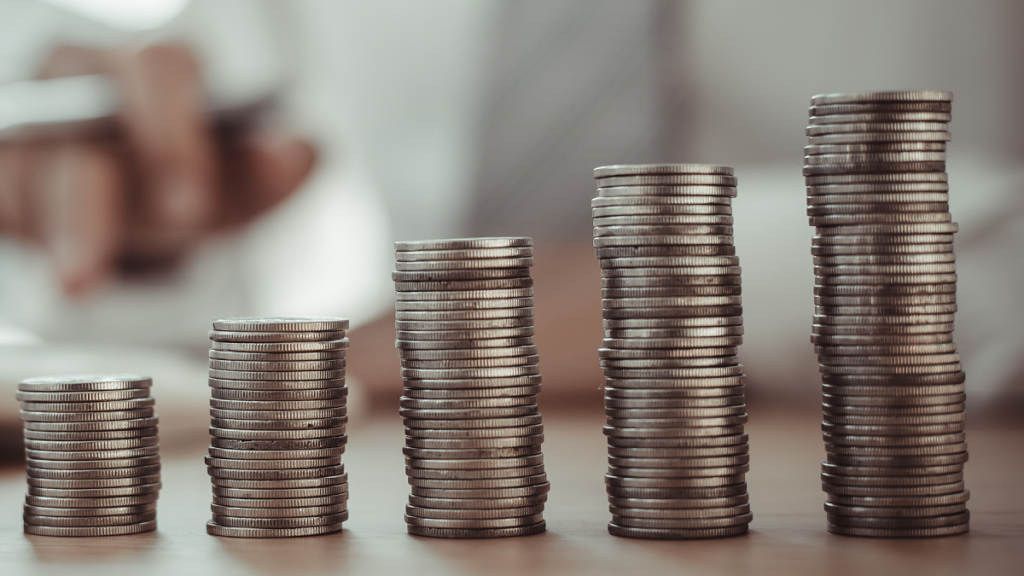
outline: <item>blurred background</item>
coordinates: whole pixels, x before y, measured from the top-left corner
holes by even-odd
[[[813,279],[801,168],[809,98],[823,92],[911,89],[951,90],[955,95],[948,166],[959,275],[957,342],[967,371],[971,417],[1018,419],[1024,404],[1024,188],[1024,3],[1008,0],[863,0],[859,2],[687,0],[288,0],[0,0],[0,438],[10,459],[22,451],[15,384],[28,376],[93,371],[141,372],[156,379],[163,446],[206,444],[208,331],[213,318],[244,315],[339,315],[352,319],[349,370],[353,417],[380,412],[394,417],[401,388],[393,327],[392,243],[396,240],[499,235],[533,236],[536,247],[536,326],[545,382],[545,412],[568,406],[600,412],[600,274],[591,246],[592,169],[605,163],[702,162],[733,165],[740,182],[735,207],[737,252],[743,265],[746,337],[742,350],[751,405],[814,410],[821,397],[810,333]]]

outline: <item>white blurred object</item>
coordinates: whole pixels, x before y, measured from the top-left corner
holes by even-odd
[[[188,5],[190,0],[43,0],[54,5],[72,11],[110,26],[126,30],[138,31],[156,28],[164,25],[170,21]]]
[[[118,100],[115,88],[107,76],[100,75],[84,75],[53,79],[16,82],[0,86],[0,133],[47,124],[90,121],[113,116],[117,109]]]

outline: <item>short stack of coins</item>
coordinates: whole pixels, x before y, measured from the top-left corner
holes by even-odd
[[[743,336],[740,270],[734,249],[731,200],[736,194],[736,180],[731,167],[687,164],[612,165],[595,169],[599,196],[593,200],[594,242],[602,273],[604,340],[598,356],[606,378],[605,397],[609,459],[606,485],[612,517],[608,532],[618,536],[654,539],[712,538],[745,534],[751,519],[745,477],[749,463],[743,377],[737,354]]]
[[[238,318],[215,320],[210,336],[213,343],[210,353],[211,419],[211,444],[206,461],[213,485],[212,521],[207,523],[207,532],[219,536],[264,538],[320,535],[340,531],[347,517],[348,484],[342,458],[347,438],[345,433],[347,420],[345,375],[348,319],[329,318]]]
[[[511,237],[402,242],[396,243],[396,344],[401,359],[404,388],[400,411],[406,425],[406,469],[411,490],[406,516],[409,534],[446,538],[495,538],[535,534],[545,531],[543,512],[549,489],[542,456],[543,426],[537,403],[541,385],[537,349],[533,342],[532,239]]]
[[[27,534],[73,537],[116,536],[156,530],[156,503],[161,486],[159,449],[154,401],[150,393],[152,379],[133,374],[86,374],[79,375],[29,378],[20,382],[17,397],[21,404],[21,417],[23,421],[29,486],[24,509],[24,530]]]
[[[964,432],[965,378],[952,336],[956,306],[956,282],[953,234],[958,230],[949,213],[945,155],[952,96],[949,92],[920,91],[822,95],[812,98],[804,169],[810,222],[816,229],[812,250],[815,268],[815,315],[811,340],[818,355],[823,385],[823,429],[827,460],[821,465],[829,532],[846,535],[872,537],[923,537],[959,534],[969,531],[968,492],[964,487],[963,467],[968,458]]]

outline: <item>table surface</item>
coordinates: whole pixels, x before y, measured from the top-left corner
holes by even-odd
[[[408,536],[402,517],[408,491],[401,452],[402,428],[397,415],[367,419],[350,426],[350,444],[344,458],[350,477],[350,519],[342,533],[310,538],[252,540],[209,537],[205,532],[211,495],[201,449],[165,455],[158,531],[134,536],[80,539],[27,536],[22,533],[21,508],[25,491],[24,472],[16,467],[0,471],[0,574],[184,574],[201,575],[264,574],[619,574],[897,574],[1019,574],[1024,560],[1024,467],[1024,428],[970,421],[968,427],[971,458],[966,470],[972,516],[971,532],[960,537],[910,540],[873,540],[826,534],[818,471],[823,452],[819,434],[819,414],[752,409],[750,424],[751,471],[747,476],[754,518],[749,535],[717,540],[691,541],[644,541],[612,537],[605,531],[609,516],[602,478],[606,455],[600,414],[546,414],[546,467],[553,487],[545,514],[549,531],[542,535],[499,540],[441,540]]]

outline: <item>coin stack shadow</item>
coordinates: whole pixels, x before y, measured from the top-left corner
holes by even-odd
[[[206,461],[213,485],[212,521],[207,524],[207,532],[214,535],[252,538],[307,536],[337,532],[348,517],[347,506],[348,492],[347,475],[341,460],[347,439],[345,434],[347,418],[345,374],[348,320],[341,318],[235,318],[214,321],[210,337],[214,344],[210,352],[211,420],[211,444]]]
[[[20,402],[24,430],[29,490],[24,507],[24,532],[37,535],[76,537],[109,536],[141,533],[156,530],[156,503],[161,485],[159,449],[154,401],[150,394],[152,379],[133,374],[86,374],[82,375],[30,378],[20,382],[17,398]]]
[[[405,516],[410,534],[446,538],[495,538],[535,534],[545,531],[543,512],[549,488],[541,452],[543,425],[536,401],[541,388],[538,351],[533,342],[532,243],[531,238],[481,238],[396,243],[396,344],[401,359],[404,388],[400,411],[406,425],[406,472],[412,489]]]
[[[618,536],[654,539],[710,538],[745,534],[751,519],[745,477],[749,462],[742,366],[738,363],[737,348],[743,339],[740,270],[733,246],[731,200],[736,194],[736,179],[728,166],[669,164],[608,166],[595,169],[599,196],[593,200],[594,242],[602,273],[604,340],[598,356],[604,370],[609,466],[605,479],[612,517],[608,532]]]
[[[952,93],[923,91],[820,95],[812,98],[804,169],[810,222],[816,229],[812,250],[815,268],[815,313],[812,337],[822,373],[824,422],[822,426],[827,455],[821,470],[829,532],[870,537],[921,537],[960,534],[970,529],[962,471],[967,455],[964,431],[964,377],[953,340],[956,282],[953,234],[958,230],[949,213],[945,154]]]

